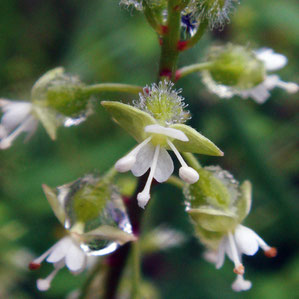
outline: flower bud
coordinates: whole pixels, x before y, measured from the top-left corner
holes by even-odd
[[[204,79],[205,81],[209,80],[213,81],[215,85],[222,85],[240,90],[249,89],[263,82],[265,78],[266,74],[264,63],[249,49],[245,47],[229,44],[223,47],[213,47],[209,54],[208,61],[211,62],[211,66],[208,71],[203,72]]]
[[[195,19],[202,21],[207,21],[211,29],[218,28],[222,29],[225,23],[229,22],[229,18],[231,13],[234,8],[234,4],[238,2],[235,0],[191,0],[188,5],[184,11],[184,13],[189,14],[193,14]]]
[[[56,68],[49,71],[40,78],[35,84],[32,89],[31,96],[34,103],[41,106],[45,107],[49,107],[65,116],[72,117],[76,117],[81,114],[86,110],[89,98],[89,95],[84,92],[84,85],[77,77],[66,74],[65,73],[63,68]]]

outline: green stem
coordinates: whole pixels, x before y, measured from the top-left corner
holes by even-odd
[[[197,72],[204,70],[209,69],[209,67],[213,64],[210,62],[205,62],[203,63],[194,64],[187,66],[183,67],[177,70],[176,75],[176,79],[178,80],[192,73]]]
[[[185,153],[187,152],[181,154],[183,155],[185,159],[187,164],[191,167],[195,169],[199,169],[202,168],[202,167],[198,161],[192,153]]]
[[[136,241],[132,243],[132,289],[131,298],[134,299],[139,299],[140,297],[140,246],[139,241]]]
[[[172,176],[165,182],[176,187],[179,189],[182,189],[183,188],[185,184],[182,180],[175,176]]]
[[[84,88],[84,92],[85,92],[90,95],[102,92],[119,92],[137,94],[143,90],[143,87],[135,85],[124,84],[116,83],[101,83],[99,84],[90,85],[85,87]]]
[[[151,9],[148,6],[145,0],[143,4],[144,8],[144,14],[147,20],[147,21],[152,28],[156,31],[158,35],[162,35],[163,33],[161,25],[158,21],[155,15]]]
[[[91,285],[94,279],[101,269],[102,267],[102,261],[100,260],[94,267],[90,273],[88,277],[84,283],[82,287],[81,292],[78,299],[87,299],[89,296],[89,292],[91,289]]]
[[[179,52],[177,48],[177,45],[180,38],[181,15],[181,11],[176,9],[176,6],[181,2],[177,0],[168,0],[168,11],[167,30],[166,34],[162,37],[161,54],[159,73],[160,79],[166,77],[167,79],[174,80],[176,71]]]

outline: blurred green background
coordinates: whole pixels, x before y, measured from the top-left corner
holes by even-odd
[[[172,187],[164,185],[158,186],[148,210],[148,225],[155,226],[163,222],[187,234],[188,240],[180,247],[144,258],[142,275],[157,288],[162,298],[182,298],[186,299],[205,298],[298,298],[299,291],[298,216],[299,208],[296,196],[297,171],[299,156],[296,152],[296,140],[298,136],[298,123],[296,95],[289,95],[278,89],[274,90],[270,99],[263,105],[257,105],[251,100],[234,99],[229,101],[221,100],[209,93],[202,84],[199,76],[196,74],[183,79],[179,83],[193,116],[190,124],[216,143],[225,153],[224,158],[198,157],[204,165],[219,165],[232,172],[238,180],[249,179],[253,184],[254,201],[252,211],[245,224],[255,230],[270,244],[278,248],[279,253],[276,259],[266,259],[261,252],[250,258],[245,257],[246,277],[254,283],[252,289],[245,293],[233,293],[230,286],[234,278],[231,261],[227,261],[222,269],[216,270],[202,258],[203,248],[192,236],[192,229],[182,208],[183,196]],[[118,82],[145,85],[155,81],[158,67],[159,47],[156,35],[148,26],[140,13],[121,9],[117,0],[89,0],[85,1],[57,0],[12,0],[0,2],[0,93],[4,98],[25,100],[29,98],[31,86],[40,75],[57,66],[65,66],[68,72],[77,74],[87,83],[108,82]],[[59,233],[59,225],[46,200],[41,188],[42,182],[54,187],[71,181],[90,171],[97,169],[103,172],[134,145],[134,141],[112,122],[100,107],[99,100],[108,99],[124,100],[129,96],[109,93],[97,97],[97,112],[79,127],[59,129],[57,142],[52,142],[41,127],[29,143],[23,144],[21,137],[10,150],[0,151],[0,298],[63,298],[72,290],[81,286],[85,278],[84,274],[74,277],[65,269],[59,273],[48,292],[42,294],[36,290],[35,280],[48,274],[53,266],[45,265],[39,271],[32,273],[27,270],[27,264],[33,257],[41,254],[55,242]],[[208,32],[197,47],[183,54],[180,61],[180,66],[202,60],[210,44],[231,41],[256,48],[269,47],[289,57],[289,64],[278,73],[286,81],[298,82],[299,52],[298,30],[299,26],[298,4],[296,0],[249,0],[239,5],[229,25],[222,31]]]

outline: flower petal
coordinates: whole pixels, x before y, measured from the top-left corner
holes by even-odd
[[[144,128],[145,132],[150,133],[159,134],[167,136],[181,141],[186,142],[189,140],[185,133],[179,130],[162,126],[157,124],[152,124],[154,125],[149,125]]]
[[[12,101],[5,106],[3,108],[4,114],[1,121],[2,125],[6,128],[6,130],[10,132],[26,119],[26,118],[29,114],[32,108],[32,104],[31,103],[21,102],[16,102]]]
[[[238,225],[235,231],[235,239],[238,249],[240,252],[251,256],[255,254],[258,250],[259,246],[256,238],[257,234],[252,230],[244,226],[240,225]]]
[[[68,267],[70,271],[78,273],[82,271],[84,269],[86,262],[86,256],[84,252],[75,244],[73,243],[70,247],[66,255],[65,263],[67,267]]]
[[[59,241],[53,249],[46,261],[50,263],[56,263],[62,260],[66,255],[69,249],[72,244],[72,239],[71,241],[70,237],[65,237]]]
[[[151,165],[153,158],[155,149],[153,145],[149,144],[147,144],[139,151],[136,157],[136,161],[134,165],[131,170],[134,176],[139,177],[146,173],[149,168]]]
[[[270,96],[269,90],[275,87],[268,88],[266,84],[267,77],[264,82],[251,89],[247,90],[240,91],[240,95],[243,99],[247,99],[249,97],[253,98],[258,104],[263,104]]]
[[[220,243],[218,250],[216,265],[217,270],[218,269],[222,267],[224,262],[225,254],[226,249],[225,251],[225,249],[227,245],[227,237],[224,237]]]
[[[256,51],[257,58],[263,61],[267,70],[270,71],[272,71],[277,70],[282,68],[286,65],[288,60],[287,59],[284,55],[276,53],[271,49],[267,48],[263,48]]]
[[[160,148],[156,169],[154,174],[154,178],[160,183],[165,182],[170,177],[174,170],[174,165],[171,157],[167,151],[163,148]]]

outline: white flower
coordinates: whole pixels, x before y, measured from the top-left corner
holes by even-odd
[[[79,274],[85,269],[87,262],[87,257],[86,253],[82,250],[76,240],[70,236],[66,236],[55,244],[41,256],[30,263],[29,268],[33,270],[38,269],[41,265],[42,261],[46,260],[49,263],[53,263],[54,269],[49,276],[44,279],[37,279],[37,288],[41,291],[45,291],[49,289],[52,281],[60,269],[65,266],[69,269],[71,273],[75,274]]]
[[[150,167],[150,172],[145,186],[143,191],[139,193],[137,197],[139,206],[144,208],[150,198],[150,188],[153,178],[160,183],[166,181],[170,177],[174,170],[174,165],[172,160],[165,147],[168,145],[176,155],[181,165],[179,172],[180,177],[186,182],[192,184],[196,182],[199,178],[198,173],[192,168],[188,166],[179,152],[171,141],[172,138],[184,142],[188,142],[189,140],[187,136],[182,131],[172,128],[168,128],[157,124],[145,126],[144,131],[149,134],[149,137],[142,142],[127,155],[116,162],[115,167],[119,172],[125,172],[131,170],[133,174],[137,177],[144,175]],[[161,138],[166,140],[165,146],[161,146],[159,142],[155,143],[150,141],[156,141],[156,138]]]
[[[265,79],[262,83],[251,89],[242,91],[240,93],[241,97],[244,98],[252,97],[257,103],[261,104],[265,102],[270,96],[269,91],[277,87],[281,88],[285,90],[289,93],[294,93],[298,92],[298,84],[290,82],[285,82],[280,79],[278,75],[267,75]],[[264,62],[265,70],[270,72],[278,70],[284,67],[287,63],[287,59],[284,55],[276,53],[271,49],[267,48],[263,48],[256,51],[255,52],[258,59]]]
[[[251,286],[250,281],[246,281],[243,277],[245,270],[241,260],[242,254],[245,254],[250,256],[254,255],[258,251],[259,247],[263,249],[267,257],[275,257],[277,253],[276,249],[266,244],[264,240],[259,237],[254,231],[242,225],[238,225],[234,232],[228,232],[226,236],[223,237],[219,246],[217,254],[217,260],[214,261],[217,269],[221,268],[224,262],[225,254],[233,261],[235,267],[233,271],[237,274],[237,278],[231,287],[236,291],[243,291],[248,290]]]
[[[10,100],[0,99],[0,107],[4,113],[1,120],[0,127],[0,149],[5,149],[11,146],[12,142],[23,132],[27,132],[26,140],[28,140],[37,129],[38,121],[32,114],[32,104],[27,102],[9,101]]]
[[[255,86],[248,89],[242,89],[234,86],[230,86],[223,84],[219,84],[213,80],[211,74],[207,71],[203,71],[203,81],[207,86],[210,90],[222,98],[230,98],[237,95],[245,99],[250,97],[254,99],[257,103],[261,104],[265,102],[270,96],[270,91],[276,87],[282,88],[289,93],[296,93],[299,89],[298,84],[290,82],[286,82],[282,81],[278,75],[269,75],[268,72],[276,71],[284,67],[287,63],[287,59],[284,55],[276,53],[271,49],[267,48],[262,48],[253,52],[257,59],[263,62],[266,72],[264,79],[261,83]]]

